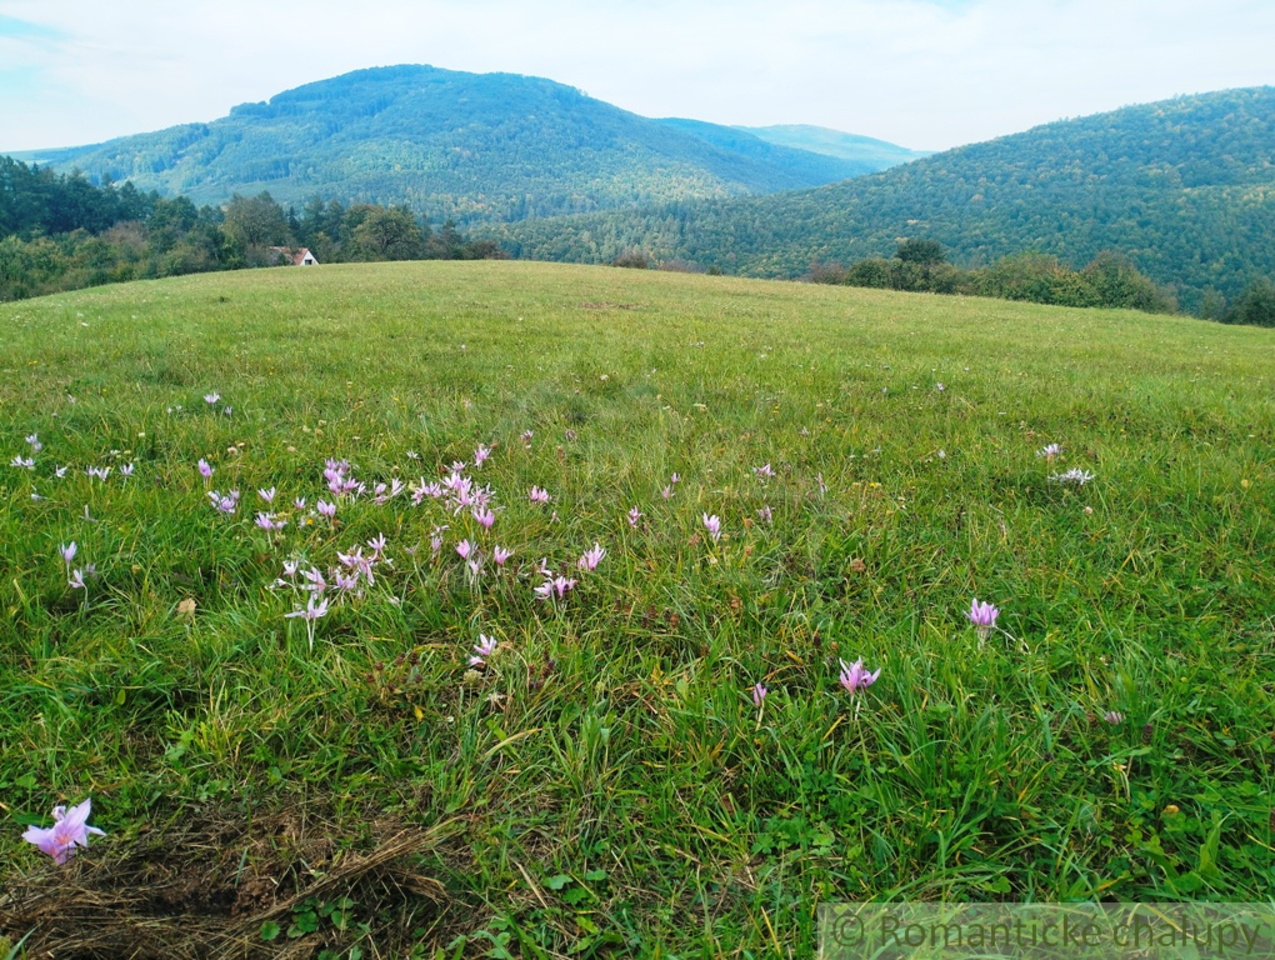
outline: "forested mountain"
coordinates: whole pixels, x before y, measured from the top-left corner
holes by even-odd
[[[59,171],[82,170],[92,179],[129,180],[139,189],[189,197],[196,203],[221,203],[235,193],[248,195],[267,189],[278,202],[298,204],[314,196],[353,202],[407,205],[437,221],[450,218],[462,223],[514,220],[694,198],[725,197],[806,188],[861,173],[864,166],[827,156],[773,145],[730,128],[731,144],[714,132],[646,119],[549,80],[506,74],[472,74],[419,66],[399,66],[359,71],[283,92],[267,102],[236,106],[227,118],[118,139],[99,145],[15,155],[21,159],[53,164]]]
[[[1107,249],[1126,255],[1143,273],[1174,291],[1183,307],[1196,312],[1209,296],[1235,297],[1256,278],[1275,275],[1275,88],[1261,87],[1190,96],[1042,126],[1023,133],[948,151],[879,173],[816,189],[765,197],[652,205],[641,210],[528,223],[487,231],[517,256],[607,263],[625,251],[639,250],[655,261],[675,260],[756,276],[801,276],[816,262],[850,264],[864,258],[890,256],[901,238],[939,240],[957,266],[977,268],[1012,254],[1036,250],[1079,268]]]
[[[735,127],[769,143],[838,158],[853,163],[861,173],[877,172],[904,163],[931,155],[934,151],[920,151],[908,149],[886,141],[812,125],[777,125],[764,127]]]

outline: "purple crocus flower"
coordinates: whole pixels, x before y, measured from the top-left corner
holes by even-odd
[[[986,640],[995,626],[999,611],[996,607],[986,602],[980,603],[975,597],[972,602],[970,611],[967,615],[970,621],[976,626],[979,639]]]
[[[583,571],[591,572],[595,570],[601,560],[605,557],[606,551],[596,541],[593,548],[585,552],[578,561],[578,567]]]
[[[51,813],[55,822],[52,828],[28,827],[22,838],[35,845],[43,852],[51,856],[57,864],[62,865],[73,855],[77,846],[87,848],[89,834],[104,835],[104,831],[86,824],[91,812],[91,797],[68,811],[64,806],[56,806]]]
[[[768,525],[773,525],[773,515],[769,505],[764,505],[763,508],[757,511],[757,516]]]
[[[1108,723],[1114,725],[1121,724],[1124,720],[1124,716],[1122,713],[1115,711],[1109,711],[1104,716],[1104,720]]]
[[[80,569],[76,569],[71,572],[68,584],[74,589],[86,589],[84,579],[84,571]]]
[[[214,468],[210,465],[206,459],[201,458],[198,462],[198,467],[200,475],[206,479],[211,478],[214,472]]]
[[[207,404],[211,406],[216,404],[220,399],[220,394],[214,392],[203,396],[203,398]]]
[[[476,549],[476,545],[465,539],[456,545],[456,551],[462,560],[469,560],[472,554]]]
[[[485,445],[480,444],[474,451],[474,463],[475,469],[480,468],[485,461],[490,457],[492,450]]]
[[[710,515],[705,512],[702,516],[703,523],[714,542],[718,541],[721,535],[720,530],[720,518],[715,515]]]
[[[326,598],[316,605],[315,600],[318,593],[312,592],[307,601],[307,607],[303,610],[298,610],[285,614],[285,618],[301,618],[309,623],[326,615],[328,611],[328,602]]]
[[[628,523],[629,521],[631,528],[637,528],[639,521],[643,515],[635,504],[627,514]]]
[[[268,489],[259,489],[258,492],[259,497],[267,504],[272,504],[276,494],[276,487],[272,487]]]
[[[1050,443],[1045,446],[1036,452],[1036,457],[1046,459],[1047,462],[1052,463],[1055,458],[1061,454],[1062,450],[1061,446],[1057,443]]]
[[[752,469],[758,479],[766,479],[773,478],[775,474],[769,462],[761,467],[756,467]]]
[[[752,689],[753,700],[756,707],[760,709],[769,691],[760,681]]]
[[[490,508],[484,507],[473,509],[472,514],[475,520],[489,530],[494,523],[495,517],[494,513]]]
[[[258,512],[255,521],[256,525],[262,529],[268,531],[275,531],[280,530],[286,526],[287,521],[277,519],[274,514],[270,513]]]
[[[557,598],[562,599],[569,590],[573,589],[577,582],[573,579],[569,579],[560,575],[556,577],[548,579],[538,587],[534,588],[534,592],[539,599],[549,600],[556,592]]]
[[[861,658],[854,663],[848,665],[843,660],[839,661],[841,666],[840,682],[850,695],[854,696],[861,690],[871,685],[877,679],[881,671],[880,667],[876,672],[869,672],[864,666]]]
[[[534,503],[549,503],[550,497],[547,491],[534,485],[530,490],[528,496],[530,501]]]
[[[493,551],[493,558],[498,566],[503,566],[514,553],[513,550],[504,548],[500,546],[496,546]]]
[[[336,504],[327,502],[320,498],[316,504],[316,509],[320,515],[328,519],[333,519],[336,512]]]
[[[497,643],[494,639],[490,638],[480,632],[479,643],[473,647],[473,654],[469,659],[469,666],[474,666],[485,665],[486,659],[493,655],[497,648]]]
[[[66,565],[70,565],[77,553],[78,547],[74,540],[68,545],[59,545],[59,551],[63,558]]]

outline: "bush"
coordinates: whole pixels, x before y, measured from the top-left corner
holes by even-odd
[[[644,251],[635,248],[631,248],[617,255],[612,262],[612,266],[617,267],[635,269],[649,269],[650,259]]]
[[[1266,327],[1275,327],[1275,284],[1263,277],[1251,283],[1226,314],[1224,320],[1228,323],[1252,325]]]

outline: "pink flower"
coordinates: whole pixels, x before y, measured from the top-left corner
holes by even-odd
[[[485,445],[480,444],[475,450],[474,455],[474,463],[475,469],[479,468],[491,454],[491,449]]]
[[[1061,454],[1062,450],[1061,446],[1056,443],[1050,443],[1036,452],[1036,457],[1044,458],[1051,464],[1055,458]]]
[[[513,550],[506,549],[500,546],[496,546],[493,551],[493,558],[498,566],[503,566],[514,553]]]
[[[467,538],[456,545],[456,553],[464,560],[469,560],[472,553],[476,551],[476,545],[471,543]]]
[[[592,549],[584,553],[578,562],[578,567],[583,571],[591,572],[596,570],[599,562],[605,557],[606,551],[596,541]]]
[[[760,519],[769,525],[773,525],[773,517],[771,509],[767,504],[762,509],[758,510],[757,514]]]
[[[999,613],[998,609],[989,603],[979,603],[975,597],[972,602],[970,611],[967,615],[970,621],[976,626],[979,639],[986,640],[994,627]]]
[[[214,469],[205,459],[201,458],[198,462],[198,468],[201,475],[206,479],[210,478],[214,474]]]
[[[313,568],[308,571],[303,571],[303,576],[310,582],[304,588],[311,591],[315,594],[322,595],[326,590],[328,585],[321,571],[317,568]],[[355,577],[357,580],[357,573]]]
[[[259,489],[258,492],[259,497],[267,504],[272,504],[276,494],[276,488],[272,487],[268,489]]]
[[[672,498],[674,492],[672,486],[665,486],[662,491],[663,498],[667,500]]]
[[[867,671],[863,664],[862,659],[858,659],[854,664],[847,665],[843,660],[839,661],[841,666],[840,683],[851,696],[875,682],[881,672],[880,668],[874,673]]]
[[[474,666],[485,665],[486,659],[494,654],[497,648],[497,643],[494,639],[490,638],[485,635],[480,633],[479,643],[473,647],[473,654],[469,659],[469,665]]]
[[[330,519],[334,518],[336,511],[336,504],[327,502],[319,498],[316,504],[316,508],[319,514],[324,517]]]
[[[64,864],[74,853],[77,846],[87,848],[89,834],[104,835],[104,831],[86,824],[91,812],[91,797],[68,811],[64,806],[56,806],[53,810],[54,826],[50,828],[29,827],[23,834],[23,839],[37,846],[43,852],[53,857],[58,865]]]
[[[299,617],[308,622],[314,621],[326,615],[328,608],[328,602],[325,597],[317,606],[314,602],[318,592],[313,592],[309,595],[306,610],[298,610],[285,614],[285,618]]]
[[[210,406],[214,405],[219,401],[220,397],[219,393],[214,392],[209,394],[204,395],[203,399]]]
[[[720,518],[715,515],[710,516],[706,512],[702,516],[703,523],[714,542],[717,542],[720,538]]]
[[[485,507],[479,508],[476,507],[472,512],[473,518],[489,530],[494,523],[495,515],[491,509]]]
[[[758,479],[766,479],[773,478],[775,474],[769,462],[761,467],[756,467],[752,469]]]
[[[752,690],[754,703],[757,708],[761,708],[765,698],[768,694],[768,689],[759,681]]]
[[[534,503],[549,503],[550,497],[547,491],[534,485],[530,490],[528,496],[530,501]]]
[[[639,520],[641,519],[643,515],[637,506],[633,506],[626,516],[632,528],[637,528]]]
[[[548,579],[542,584],[533,590],[539,599],[549,599],[556,593],[558,598],[562,599],[569,590],[573,589],[577,582],[573,579],[569,579],[560,575],[555,578]]]
[[[59,550],[65,562],[68,566],[73,560],[77,553],[78,548],[76,542],[72,541],[69,545],[59,545]]]
[[[274,514],[261,512],[257,512],[255,522],[258,527],[266,531],[276,531],[281,529],[286,526],[287,521],[276,519]]]
[[[1124,721],[1124,716],[1122,713],[1115,711],[1109,711],[1104,715],[1104,719],[1108,724],[1117,725]]]

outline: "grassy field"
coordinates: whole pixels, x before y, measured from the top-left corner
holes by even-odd
[[[196,956],[201,948],[314,957],[810,956],[820,900],[1256,900],[1275,888],[1275,565],[1275,333],[1179,318],[601,268],[482,262],[276,269],[125,285],[0,306],[0,605],[0,933],[72,955]],[[61,868],[21,838],[24,828],[90,796],[101,837]],[[841,664],[862,660],[879,678],[852,693],[839,682]],[[982,639],[967,615],[974,597],[1000,609],[995,629]]]

